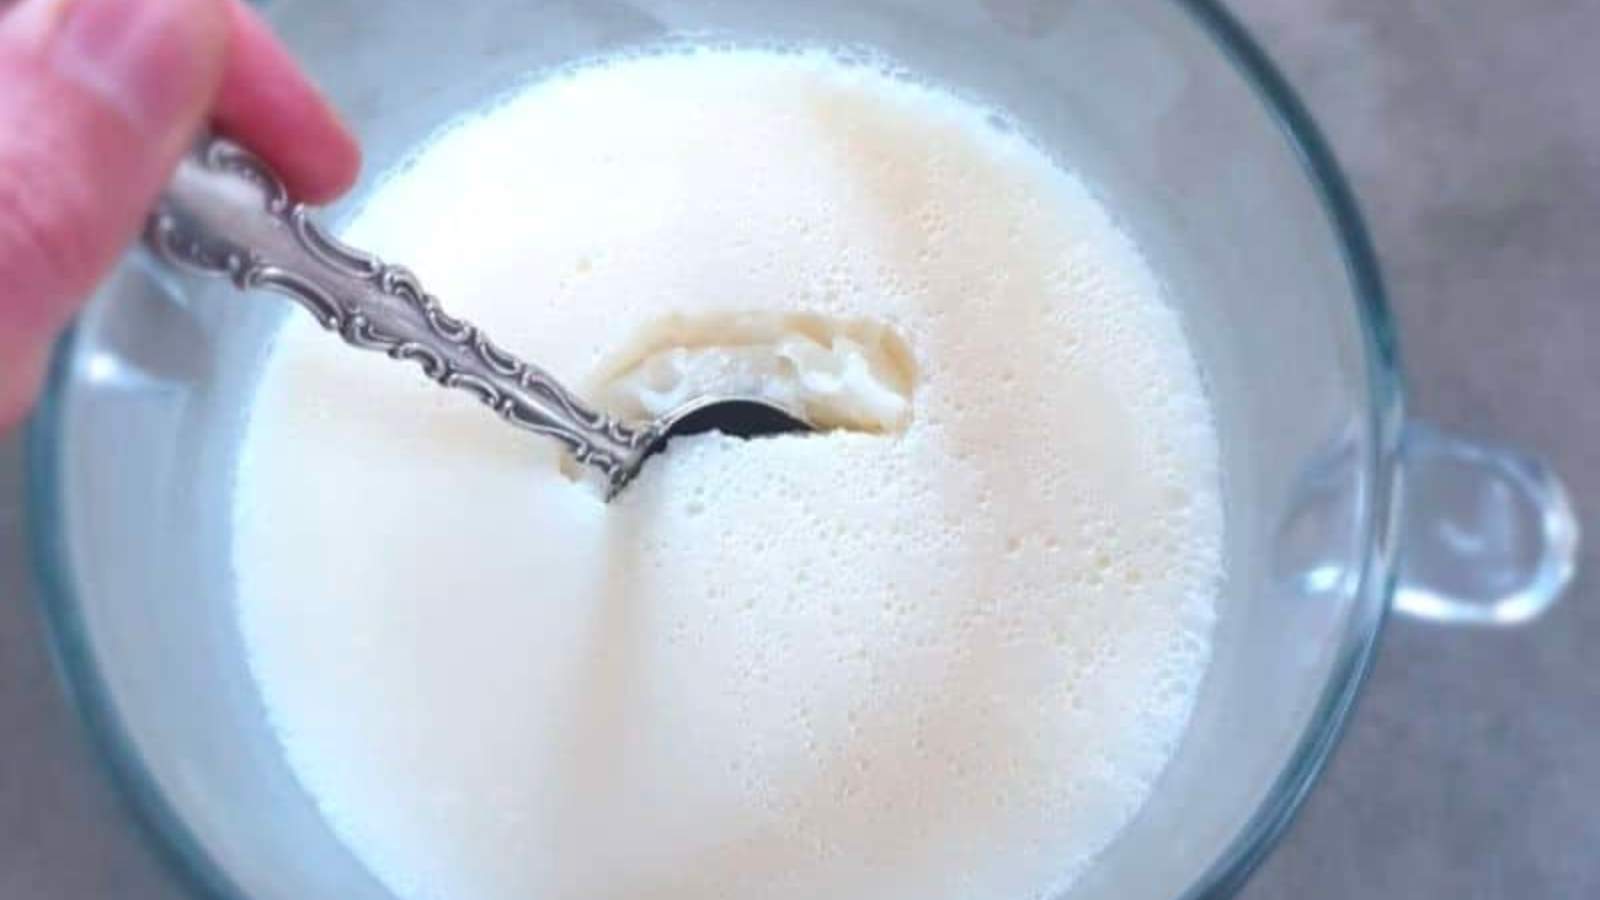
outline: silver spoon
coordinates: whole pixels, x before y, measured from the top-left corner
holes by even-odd
[[[714,430],[745,437],[810,430],[813,426],[780,405],[750,397],[702,398],[649,422],[621,421],[586,404],[544,370],[499,348],[475,326],[446,314],[410,271],[338,242],[312,219],[313,209],[292,199],[281,180],[261,160],[225,138],[207,137],[181,163],[147,224],[146,241],[158,257],[186,271],[229,278],[239,289],[265,288],[291,297],[352,346],[383,352],[393,359],[414,361],[438,385],[470,391],[508,423],[562,441],[577,462],[590,466],[604,478],[607,498],[615,496],[672,437]]]

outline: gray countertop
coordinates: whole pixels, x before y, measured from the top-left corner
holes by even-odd
[[[1388,276],[1410,370],[1414,410],[1446,425],[1515,443],[1543,455],[1567,477],[1590,535],[1578,584],[1562,606],[1533,626],[1519,631],[1465,632],[1394,620],[1352,726],[1322,782],[1285,841],[1245,892],[1247,898],[1600,898],[1600,673],[1600,596],[1600,356],[1588,346],[1600,328],[1600,135],[1600,1],[1530,0],[1447,4],[1425,0],[1237,0],[1233,5],[1282,64],[1328,132],[1364,203]],[[180,888],[138,837],[83,745],[53,674],[22,563],[17,442],[0,441],[0,897],[27,900],[181,898]]]

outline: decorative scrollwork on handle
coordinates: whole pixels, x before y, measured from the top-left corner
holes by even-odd
[[[411,271],[338,241],[314,221],[312,208],[294,201],[283,183],[264,162],[225,138],[207,137],[182,164],[147,225],[147,243],[158,257],[189,272],[227,279],[240,289],[268,289],[292,298],[350,345],[416,363],[427,377],[443,386],[468,392],[512,425],[562,441],[576,461],[598,468],[614,491],[630,477],[654,435],[650,427],[622,422],[585,404],[545,371],[500,348],[475,326],[447,314]]]

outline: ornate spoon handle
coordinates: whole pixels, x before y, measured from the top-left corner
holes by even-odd
[[[229,278],[239,289],[266,288],[291,297],[352,346],[383,352],[393,359],[414,361],[437,384],[470,392],[513,425],[561,440],[576,460],[598,469],[613,486],[622,482],[653,435],[651,429],[621,422],[583,403],[545,371],[497,347],[475,326],[447,315],[411,272],[338,242],[312,220],[312,209],[291,199],[282,181],[260,160],[227,139],[207,137],[183,160],[147,225],[147,243],[158,257],[191,272]]]

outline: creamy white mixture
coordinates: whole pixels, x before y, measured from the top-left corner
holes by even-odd
[[[622,406],[743,378],[829,404],[854,431],[744,441],[713,435],[677,441],[612,505],[561,474],[557,446],[503,425],[468,396],[431,386],[411,367],[350,350],[300,316],[287,325],[262,380],[239,474],[235,549],[240,619],[261,691],[292,766],[350,848],[405,900],[524,900],[528,898],[1033,898],[1068,884],[1139,808],[1181,734],[1208,656],[1222,535],[1216,438],[1194,360],[1148,264],[1083,184],[985,109],[869,66],[846,66],[821,53],[709,50],[604,62],[547,79],[442,133],[378,190],[347,236],[414,267],[447,304],[520,354]],[[740,316],[758,332],[716,329]]]

